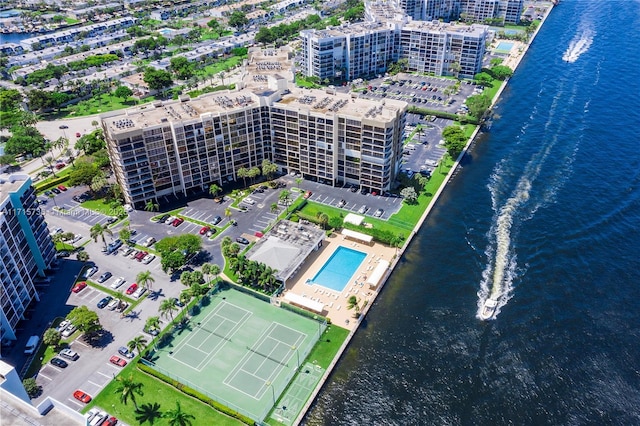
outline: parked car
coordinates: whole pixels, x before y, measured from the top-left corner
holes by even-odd
[[[60,358],[55,357],[50,360],[50,362],[51,364],[60,368],[66,368],[68,365],[68,363]]]
[[[212,228],[208,230],[206,234],[206,237],[210,237],[214,235],[217,231],[215,228]]]
[[[103,411],[98,414],[97,413],[91,422],[90,422],[89,426],[101,426],[105,420],[109,416],[107,412]]]
[[[169,225],[173,225],[173,223],[176,219],[176,217],[172,216],[170,216],[166,221],[165,223]]]
[[[87,422],[91,422],[95,417],[95,416],[99,414],[100,410],[99,409],[94,407],[89,410],[86,415],[86,420]]]
[[[113,416],[111,416],[103,422],[101,426],[115,426],[118,422],[117,418]]]
[[[176,306],[180,307],[184,307],[186,305],[178,299],[179,298],[174,297],[170,299],[173,300]]]
[[[55,167],[58,171],[59,170],[65,167],[67,165],[64,163],[59,163],[55,165]]]
[[[173,227],[177,227],[178,226],[184,222],[184,219],[182,218],[177,218],[173,221],[172,225]]]
[[[120,302],[118,299],[114,299],[105,307],[109,310],[112,311],[116,309],[116,308]]]
[[[218,225],[222,220],[221,216],[215,216],[212,222],[210,223],[214,226]]]
[[[107,219],[107,224],[111,224],[115,223],[118,219],[117,217],[109,217],[108,221]]]
[[[123,277],[119,277],[112,283],[110,287],[113,289],[116,289],[123,285],[125,283],[125,279]]]
[[[81,137],[81,133],[80,132],[76,132],[75,135],[77,138]]]
[[[84,403],[89,403],[92,399],[90,395],[81,390],[76,390],[73,394],[74,398]]]
[[[148,255],[148,252],[144,251],[140,251],[135,257],[135,259],[139,262],[141,262],[144,257]]]
[[[112,275],[112,273],[107,271],[108,272],[104,272],[98,279],[97,282],[99,283],[103,283],[109,279]]]
[[[138,287],[136,291],[131,295],[134,299],[138,299],[140,298],[146,293],[147,289],[144,287]]]
[[[345,206],[346,205],[346,201],[343,199],[341,200],[340,200],[337,206],[339,208],[341,208]]]
[[[66,327],[66,329],[62,331],[61,336],[67,338],[65,337],[70,337],[77,329],[77,327],[75,325],[71,324],[70,325]]]
[[[85,271],[83,275],[83,278],[87,279],[92,276],[98,271],[98,267],[96,266],[92,266]]]
[[[384,212],[384,210],[382,209],[378,209],[374,212],[373,216],[376,217],[381,217]]]
[[[200,231],[199,230],[200,235],[205,235],[211,228],[207,226],[203,226],[205,227],[202,227]]]
[[[70,257],[71,253],[69,251],[64,250],[56,252],[56,257],[61,258],[63,258]]]
[[[142,263],[144,264],[148,264],[152,262],[155,258],[156,256],[152,254],[148,254],[142,259]]]
[[[145,326],[143,329],[144,332],[150,335],[155,337],[156,336],[159,334],[159,330],[156,328],[150,328]]]
[[[74,351],[68,348],[65,348],[59,353],[59,357],[60,356],[67,359],[75,361],[79,358],[79,355]]]
[[[236,240],[236,242],[244,245],[248,245],[250,242],[246,238],[242,237],[237,237]]]
[[[310,191],[306,191],[306,192],[303,197],[303,198],[308,199],[310,196],[311,198],[312,192]]]
[[[140,252],[139,250],[135,249],[134,248],[128,256],[130,259],[135,259],[136,257]]]
[[[57,330],[61,332],[68,326],[71,324],[71,321],[67,320],[64,320],[58,325]]]
[[[131,247],[128,247],[123,251],[122,256],[126,257],[130,255],[135,249]]]
[[[56,194],[56,195],[61,193],[61,191],[60,190],[56,188],[52,188],[51,191]]]
[[[98,309],[102,309],[110,303],[108,302],[111,302],[113,298],[112,296],[106,296],[100,300],[97,304]]]
[[[369,208],[365,205],[364,205],[362,206],[361,206],[359,210],[357,212],[360,214],[364,214],[368,209]]]
[[[148,237],[143,244],[145,247],[149,247],[153,245],[156,241],[157,240],[153,237]]]
[[[86,287],[87,287],[87,285],[85,281],[78,283],[73,287],[72,292],[74,293],[78,293]]]
[[[162,215],[158,220],[158,223],[165,223],[170,216],[171,215],[166,214]]]
[[[63,191],[67,191],[67,188],[63,185],[58,185],[58,187],[57,187],[59,190],[65,192]]]
[[[248,197],[244,199],[243,202],[248,204],[253,205],[255,204],[255,200],[251,199],[253,198]]]
[[[64,125],[60,125],[59,128],[60,129],[68,129],[68,126],[63,124]]]
[[[133,283],[127,288],[126,293],[127,295],[131,295],[132,294],[137,290],[138,286],[136,283]]]
[[[127,361],[115,355],[110,357],[110,361],[111,363],[120,367],[124,367],[127,365]]]
[[[124,346],[123,346],[118,349],[118,353],[119,353],[129,359],[134,358],[135,354],[126,347]]]

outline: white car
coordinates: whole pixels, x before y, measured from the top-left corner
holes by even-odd
[[[77,329],[75,325],[71,324],[68,326],[67,326],[65,330],[61,332],[62,337],[70,337],[76,330]]]
[[[64,348],[60,353],[60,356],[74,361],[78,359],[79,357],[79,355],[74,351],[68,348]]]
[[[255,204],[255,200],[251,199],[253,198],[248,197],[244,199],[244,203],[251,204],[249,205],[253,205]]]
[[[173,216],[171,216],[166,220],[165,224],[170,225],[172,225],[173,221],[177,218]]]
[[[144,287],[139,287],[132,295],[132,296],[134,299],[138,299],[143,296],[146,292],[146,288]]]
[[[87,279],[92,276],[98,271],[98,267],[94,266],[93,266],[88,269],[87,269],[83,275],[83,277]]]
[[[69,320],[63,320],[59,325],[57,329],[57,330],[61,332],[65,330],[71,323]]]
[[[106,307],[107,309],[111,311],[115,310],[118,305],[119,305],[120,301],[117,299],[113,299]]]
[[[82,235],[76,234],[72,240],[71,239],[71,244],[74,244],[78,242],[83,238]]]
[[[149,237],[143,244],[145,247],[149,247],[153,245],[156,241],[157,240],[153,237]]]
[[[122,256],[126,257],[130,255],[135,249],[131,247],[126,248],[122,254]]]
[[[155,258],[156,256],[152,254],[148,254],[142,259],[142,263],[147,264],[151,263]]]
[[[113,289],[117,289],[123,285],[126,282],[124,278],[123,277],[119,277],[112,283],[110,287]]]

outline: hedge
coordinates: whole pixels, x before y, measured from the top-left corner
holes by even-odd
[[[254,425],[254,420],[237,412],[222,404],[212,399],[171,378],[166,376],[141,362],[138,362],[137,367],[140,370],[172,386],[187,395],[195,398],[217,410],[229,416],[237,419],[248,425]]]
[[[67,176],[61,176],[63,177],[58,177],[55,179],[50,180],[41,182],[41,183],[34,185],[34,188],[38,191],[44,191],[53,187],[56,187],[61,184],[67,181],[69,177]]]
[[[474,118],[467,116],[461,116],[457,114],[442,111],[434,110],[412,106],[408,107],[408,112],[418,114],[423,116],[430,115],[442,118],[450,119],[456,121],[463,123],[468,123],[476,125],[478,124],[478,120]]]

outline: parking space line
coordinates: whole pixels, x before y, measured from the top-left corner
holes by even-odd
[[[74,399],[70,398],[67,399],[67,400],[72,402],[77,405],[81,407],[84,405],[80,403]]]
[[[109,379],[112,379],[113,377],[106,374],[100,371],[97,371],[97,373]]]
[[[52,381],[53,379],[45,375],[40,372],[38,373],[38,377],[42,377],[48,380]]]
[[[96,383],[91,381],[92,380],[87,380],[87,382],[93,384],[95,386],[96,386],[101,389],[102,387],[103,389],[104,385],[100,385]]]

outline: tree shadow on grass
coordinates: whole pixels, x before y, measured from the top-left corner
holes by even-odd
[[[150,403],[143,404],[135,410],[136,417],[136,421],[141,425],[147,422],[152,425],[153,425],[156,420],[162,418],[162,413],[160,410],[160,404],[156,402]]]

